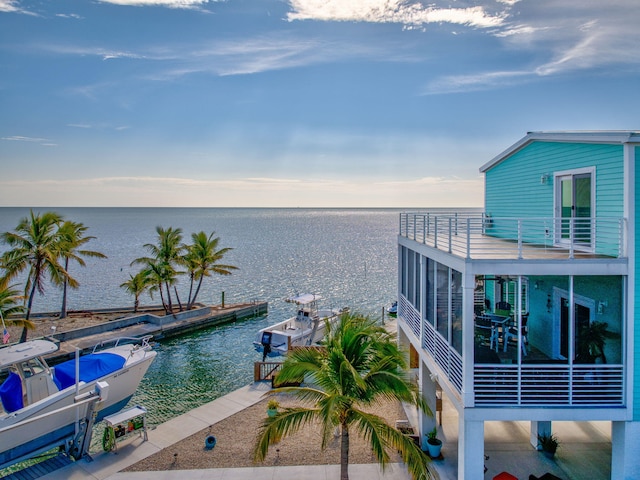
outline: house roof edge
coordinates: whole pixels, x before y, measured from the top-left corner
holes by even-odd
[[[480,173],[484,173],[530,143],[537,141],[562,142],[597,143],[612,143],[616,144],[635,143],[640,144],[640,131],[634,130],[621,130],[617,131],[546,131],[528,132],[527,135],[514,144],[480,167]]]

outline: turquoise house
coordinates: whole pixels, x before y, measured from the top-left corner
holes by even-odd
[[[484,422],[496,420],[530,421],[531,448],[539,448],[537,436],[553,434],[553,421],[610,421],[612,430],[611,479],[640,479],[640,464],[637,447],[640,443],[640,320],[640,278],[636,280],[640,252],[635,241],[640,209],[640,171],[636,173],[636,159],[640,159],[640,131],[595,131],[591,132],[531,132],[480,168],[485,177],[485,196],[483,209],[447,210],[401,213],[398,240],[398,326],[400,342],[408,346],[423,394],[435,411],[437,395],[445,394],[459,413],[458,477],[462,479],[484,477]],[[420,419],[422,435],[433,428],[434,420],[425,416]]]

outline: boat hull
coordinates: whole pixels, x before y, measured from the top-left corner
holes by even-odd
[[[88,404],[84,403],[75,408],[70,407],[75,403],[76,387],[71,386],[7,416],[0,418],[0,468],[8,466],[43,451],[65,443],[74,434],[76,421],[87,417]],[[95,391],[97,381],[105,382],[109,385],[107,398],[95,404],[96,421],[123,408],[132,397],[144,375],[155,357],[156,352],[150,351],[131,362],[127,362],[123,368],[90,382],[80,382],[79,394]],[[63,409],[63,410],[47,416],[46,414]]]

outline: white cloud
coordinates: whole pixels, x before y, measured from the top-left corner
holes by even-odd
[[[504,42],[504,47],[522,55],[522,67],[510,71],[480,72],[464,75],[445,76],[427,83],[425,94],[448,93],[492,89],[531,81],[541,76],[560,75],[589,70],[611,73],[613,67],[637,70],[640,66],[640,50],[636,47],[640,42],[640,30],[636,27],[640,21],[640,12],[631,0],[614,0],[576,5],[569,1],[555,0],[551,2],[542,1],[526,5],[527,11],[513,12],[513,17],[507,18],[501,27],[491,30],[491,34]],[[517,18],[516,24],[510,18]]]
[[[465,25],[482,28],[499,26],[504,21],[503,14],[489,15],[482,6],[478,6],[463,8],[438,8],[434,6],[424,6],[421,2],[401,0],[289,0],[293,11],[287,14],[287,19],[291,21],[298,20],[343,21],[382,23],[396,23],[408,25],[422,25],[432,23],[448,23]]]
[[[125,6],[159,6],[171,8],[196,8],[209,3],[209,0],[98,0],[104,3],[108,3]]]
[[[23,9],[20,5],[20,0],[0,0],[0,12],[11,13],[18,13],[37,16],[37,14],[27,10]]]
[[[40,144],[46,146],[55,146],[55,144],[51,143],[47,138],[30,137],[14,135],[15,136],[4,137],[0,137],[0,140],[7,141],[25,142],[30,143],[35,143]]]

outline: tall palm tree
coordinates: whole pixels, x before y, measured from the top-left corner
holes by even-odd
[[[142,264],[146,270],[156,278],[160,287],[161,298],[163,298],[163,304],[167,313],[171,313],[173,310],[171,296],[171,286],[175,284],[177,280],[177,276],[182,273],[175,268],[183,263],[182,254],[184,247],[181,243],[182,239],[182,229],[170,227],[166,229],[158,225],[156,228],[158,244],[145,244],[144,247],[152,254],[148,257],[142,257],[133,261],[132,264]],[[162,293],[162,287],[165,287],[165,294]]]
[[[138,312],[139,304],[139,298],[150,286],[150,277],[147,270],[143,270],[134,275],[129,275],[129,279],[121,284],[120,287],[124,288],[128,293],[134,296],[134,313]]]
[[[60,252],[60,237],[58,233],[58,228],[62,221],[62,217],[53,211],[35,215],[31,210],[29,217],[22,218],[14,232],[4,232],[1,237],[2,241],[11,248],[2,255],[0,261],[5,271],[5,277],[9,281],[25,270],[28,270],[24,293],[27,300],[25,320],[29,320],[36,291],[43,295],[45,282],[47,275],[54,284],[60,285],[66,279],[72,288],[77,287],[77,281],[69,276],[63,266],[59,264]],[[22,330],[20,342],[25,342],[27,338],[27,327]]]
[[[336,426],[341,429],[341,480],[348,480],[349,437],[351,432],[356,432],[366,439],[383,469],[390,459],[388,450],[399,451],[413,478],[420,479],[430,477],[428,457],[410,438],[387,424],[383,418],[369,412],[375,407],[377,401],[395,399],[415,405],[430,415],[429,407],[419,393],[417,387],[408,380],[405,356],[399,349],[391,334],[368,318],[357,314],[345,313],[335,325],[329,325],[324,349],[298,349],[290,352],[277,377],[277,381],[282,384],[305,381],[305,386],[276,388],[269,393],[289,392],[311,407],[299,407],[285,408],[273,417],[266,419],[261,428],[255,449],[255,459],[261,461],[265,459],[269,447],[284,437],[297,431],[305,424],[315,421],[321,423],[322,437],[322,449],[326,447]]]
[[[66,221],[59,226],[58,233],[60,237],[60,255],[64,260],[64,268],[68,275],[69,271],[69,264],[70,260],[76,261],[79,265],[83,266],[87,265],[82,257],[107,258],[106,255],[96,251],[81,249],[85,244],[96,237],[84,235],[88,228],[81,223]],[[63,295],[60,318],[66,318],[67,314],[67,295],[68,277],[65,277],[63,281]]]
[[[190,278],[190,282],[189,295],[187,301],[187,310],[191,309],[199,293],[204,277],[210,277],[212,273],[220,275],[231,275],[232,271],[239,267],[219,263],[227,252],[233,250],[230,247],[218,249],[219,237],[214,237],[215,231],[208,236],[202,231],[191,235],[192,241],[191,245],[186,246],[187,252],[183,258]],[[195,292],[192,297],[193,287],[196,280],[198,282]]]
[[[30,321],[19,318],[9,318],[10,315],[16,315],[24,313],[25,309],[23,302],[24,298],[15,287],[17,285],[9,285],[8,279],[4,278],[0,280],[0,313],[4,326],[16,326],[29,329],[35,328],[35,325]],[[4,336],[3,338],[3,343],[5,343]]]

